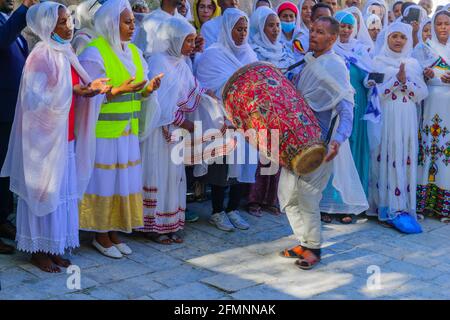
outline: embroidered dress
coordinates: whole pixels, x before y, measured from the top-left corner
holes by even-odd
[[[205,89],[201,88],[193,75],[189,58],[181,53],[184,41],[190,35],[196,34],[195,28],[185,20],[175,18],[171,18],[161,23],[159,37],[154,39],[159,51],[152,54],[148,61],[151,78],[163,72],[161,86],[157,92],[157,98],[153,106],[146,110],[145,115],[141,116],[144,123],[140,135],[143,165],[143,190],[144,228],[137,230],[145,232],[155,232],[160,234],[173,233],[183,228],[185,222],[186,196],[187,187],[184,164],[194,164],[194,175],[199,169],[200,173],[208,165],[203,165],[201,152],[197,152],[196,146],[200,146],[205,138],[204,132],[208,129],[224,129],[224,115],[218,104],[211,103],[211,98],[205,95]],[[188,134],[180,130],[180,126],[186,119],[194,123],[200,120],[202,127],[200,138]],[[184,146],[183,154],[179,153],[180,146]],[[194,142],[194,149],[191,145],[187,141]],[[181,143],[179,137],[184,137]]]
[[[80,204],[80,229],[88,231],[99,232],[119,231],[127,233],[131,233],[134,228],[143,227],[142,188],[142,175],[141,156],[137,131],[135,112],[124,114],[128,117],[123,121],[116,119],[108,121],[108,115],[117,115],[117,113],[104,113],[100,112],[98,120],[94,125],[97,134],[94,147],[95,155],[84,195]],[[121,43],[118,23],[121,12],[127,9],[132,11],[128,1],[120,1],[119,5],[112,2],[101,6],[94,17],[96,29],[101,38],[97,38],[95,45],[88,46],[80,56],[80,61],[90,75],[94,78],[106,78],[107,70],[111,72],[115,68],[114,72],[127,79],[132,75],[147,81],[147,65],[140,51],[130,44]],[[98,108],[104,110],[113,104],[106,104],[104,95],[99,95],[90,100],[94,106],[83,106],[83,108]],[[103,127],[107,120],[109,125],[108,130],[113,130],[110,135],[98,130]],[[109,60],[114,59],[119,62],[113,65]]]
[[[435,61],[433,69],[434,73],[434,77],[428,81],[429,96],[424,100],[423,107],[423,116],[419,134],[418,184],[417,191],[417,212],[430,211],[439,218],[450,218],[450,114],[448,109],[450,105],[450,84],[443,83],[439,78],[444,74],[450,72],[450,63],[438,55],[427,52],[433,56]],[[447,43],[447,54],[450,55],[450,50]],[[424,50],[425,51],[431,51],[430,47]]]
[[[416,59],[408,58],[412,50],[411,26],[398,22],[390,25],[387,31],[384,47],[379,55],[374,59],[375,67],[385,74],[385,81],[378,86],[382,112],[381,142],[374,155],[376,159],[372,164],[375,168],[378,175],[372,182],[373,193],[379,198],[375,198],[376,212],[381,221],[393,219],[404,211],[415,218],[416,214],[417,160],[418,150],[417,132],[418,128],[417,117],[417,103],[424,99],[428,93],[426,86],[423,81],[422,70]],[[401,32],[407,36],[408,40],[401,53],[396,53],[390,50],[387,43],[390,33]],[[396,77],[401,63],[405,64],[406,81],[403,85]]]

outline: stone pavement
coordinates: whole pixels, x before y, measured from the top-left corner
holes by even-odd
[[[81,269],[81,289],[70,289],[67,285],[68,274],[47,274],[27,263],[27,255],[20,253],[10,256],[0,255],[0,299],[203,299],[261,299],[266,300],[289,299],[450,299],[450,226],[430,218],[423,222],[424,233],[417,235],[403,235],[394,230],[385,228],[370,220],[360,219],[355,225],[324,224],[324,239],[323,260],[317,268],[309,271],[302,271],[294,266],[294,260],[279,257],[277,253],[282,249],[296,244],[285,216],[277,217],[265,214],[261,219],[244,214],[252,226],[250,230],[227,233],[216,229],[207,223],[209,203],[195,203],[189,206],[201,214],[200,221],[187,225],[185,232],[185,244],[166,246],[157,244],[134,235],[126,238],[127,242],[134,251],[133,255],[120,260],[113,260],[101,255],[90,246],[90,235],[83,232],[81,248],[74,251],[70,259]],[[376,279],[380,280],[378,287],[367,286],[367,282],[377,284]]]

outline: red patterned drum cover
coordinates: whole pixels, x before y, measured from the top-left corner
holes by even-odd
[[[237,128],[245,130],[251,129],[260,130],[267,130],[267,149],[263,150],[258,140],[250,142],[273,161],[277,162],[297,174],[302,175],[312,172],[320,166],[326,154],[326,149],[321,139],[321,130],[312,111],[290,81],[274,65],[264,62],[256,62],[240,68],[227,82],[223,91],[223,101],[229,118]],[[266,152],[271,150],[270,129],[279,129],[279,159],[276,159]]]

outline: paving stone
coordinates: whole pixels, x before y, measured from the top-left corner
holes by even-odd
[[[165,288],[166,287],[158,283],[153,280],[152,275],[145,275],[123,280],[116,282],[107,284],[106,287],[124,296],[128,299],[134,299]]]
[[[181,286],[162,290],[155,293],[151,293],[150,295],[153,299],[162,300],[173,300],[177,299],[186,300],[207,300],[218,299],[222,297],[225,293],[219,291],[204,284],[196,282],[197,283],[191,283]]]
[[[246,288],[261,284],[261,282],[258,283],[250,280],[240,278],[239,275],[225,274],[220,274],[208,278],[202,279],[201,282],[217,288],[220,290],[230,293],[232,293],[240,290]]]
[[[143,265],[126,258],[122,258],[122,259],[114,261],[107,265],[92,268],[84,270],[82,274],[87,276],[92,279],[102,284],[110,283],[111,282],[125,279],[130,278],[141,275],[151,272],[150,269]]]
[[[431,280],[438,277],[443,274],[439,271],[438,271],[433,268],[424,268],[407,262],[392,260],[384,265],[382,268],[382,272],[396,272],[402,274],[408,275],[411,277],[421,280]]]
[[[238,300],[288,300],[299,299],[294,296],[283,291],[278,290],[271,287],[265,284],[260,285],[244,289],[231,294],[231,298]]]
[[[0,273],[0,278],[1,290],[5,290],[9,288],[23,285],[32,284],[41,280],[36,276],[28,272],[21,268],[17,267],[13,267],[5,270]]]
[[[148,248],[152,251],[147,250],[142,252],[133,252],[133,254],[128,257],[128,260],[134,261],[134,262],[138,263],[146,268],[147,273],[159,271],[164,270],[171,269],[183,263],[183,261],[175,258],[171,256],[167,253],[162,253],[154,249]]]
[[[0,300],[41,300],[50,298],[52,296],[48,293],[39,291],[32,289],[27,285],[19,286],[0,291]]]
[[[214,275],[215,273],[206,269],[198,268],[193,266],[189,264],[184,264],[162,271],[156,272],[151,275],[153,280],[157,282],[162,284],[167,287],[176,287],[188,283],[195,282],[201,279],[209,277]]]
[[[94,288],[91,290],[87,291],[89,296],[95,299],[104,300],[124,300],[128,298],[124,295],[112,290],[107,287],[96,287],[98,288]]]

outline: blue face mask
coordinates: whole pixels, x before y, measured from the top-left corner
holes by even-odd
[[[281,28],[284,33],[288,33],[292,32],[295,28],[295,22],[287,22],[281,21]]]
[[[58,43],[63,44],[71,43],[70,42],[70,40],[66,40],[61,38],[58,34],[54,33],[52,33],[51,38],[52,39]]]

